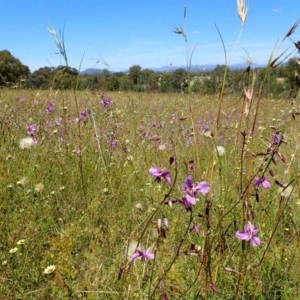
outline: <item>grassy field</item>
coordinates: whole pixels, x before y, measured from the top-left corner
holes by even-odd
[[[299,122],[297,114],[298,102],[292,108],[288,99],[277,100],[253,98],[247,115],[244,97],[224,95],[220,104],[218,96],[171,94],[113,93],[103,95],[93,92],[4,90],[0,91],[0,192],[0,240],[0,299],[300,299],[299,267],[300,206],[298,175],[299,171]],[[209,190],[204,192],[196,184],[205,182],[209,185]],[[188,175],[192,177],[193,185],[184,184]],[[155,174],[148,172],[153,167],[159,168]]]

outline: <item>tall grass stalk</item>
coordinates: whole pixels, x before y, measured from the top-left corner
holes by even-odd
[[[187,32],[187,9],[186,0],[184,4],[183,24],[184,24],[183,28],[181,27],[177,27],[174,31],[174,33],[181,35],[184,39],[185,47],[186,65],[187,71],[187,77],[186,81],[188,82],[183,82],[183,84],[187,84],[188,88],[188,96],[189,112],[189,116],[190,118],[193,131],[193,137],[195,141],[194,144],[197,164],[199,164],[199,149],[198,138],[196,134],[196,129],[194,119],[194,111],[190,97],[189,97],[191,85],[190,87],[190,81],[192,62],[194,52],[196,48],[195,46],[190,54],[189,50],[189,46]]]

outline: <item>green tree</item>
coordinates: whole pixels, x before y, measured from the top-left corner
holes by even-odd
[[[120,87],[120,78],[122,75],[122,73],[112,73],[106,80],[106,89],[109,91],[118,91]]]
[[[161,92],[165,93],[166,92],[170,92],[172,88],[171,85],[172,74],[169,72],[165,72],[161,74],[160,75],[157,81],[158,90]]]
[[[136,90],[143,92],[146,91],[151,91],[155,90],[157,86],[156,84],[157,80],[155,78],[155,72],[152,70],[148,69],[144,69],[139,73],[136,88]]]
[[[132,84],[128,76],[129,75],[123,74],[124,75],[120,76],[119,81],[120,84],[119,89],[122,91],[128,91],[132,90]]]
[[[134,88],[135,88],[138,83],[138,78],[140,73],[142,69],[141,66],[137,65],[134,65],[129,68],[129,72],[128,75],[131,81]]]
[[[30,74],[30,70],[27,66],[22,64],[19,59],[15,58],[10,52],[6,50],[2,50],[1,52],[0,50],[0,86],[11,86],[16,84],[20,82],[20,80],[24,79]]]
[[[31,74],[27,81],[27,86],[31,88],[36,88],[47,89],[51,87],[59,89],[71,89],[75,87],[78,77],[78,73],[77,69],[64,66],[59,66],[56,68],[43,67]]]
[[[176,69],[172,74],[171,84],[174,91],[177,92],[186,92],[188,88],[188,81],[187,83],[188,74],[186,70],[182,68],[178,68],[180,69]]]
[[[45,89],[49,88],[53,79],[53,72],[54,68],[46,67],[44,67],[37,70],[31,74],[26,82],[27,87],[35,89],[36,88]]]
[[[300,67],[296,58],[292,58],[288,60],[288,61],[284,66],[284,72],[287,79],[288,85],[289,85],[290,95],[291,98],[296,98],[299,88],[299,81],[300,71]]]

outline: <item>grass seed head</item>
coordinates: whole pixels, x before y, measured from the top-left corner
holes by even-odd
[[[242,26],[244,26],[245,22],[247,17],[248,11],[249,6],[246,6],[245,1],[246,0],[237,0],[237,9],[239,17],[240,18],[242,22]]]

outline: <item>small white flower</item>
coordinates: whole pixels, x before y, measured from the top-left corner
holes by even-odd
[[[19,145],[20,149],[27,149],[31,148],[34,144],[34,142],[33,138],[28,136],[28,137],[21,138],[19,142]]]
[[[212,132],[209,130],[205,131],[202,131],[202,134],[206,137],[211,138],[212,136]]]
[[[10,248],[9,253],[12,253],[10,254],[15,253],[18,251],[18,248],[16,247],[11,249]]]
[[[224,156],[226,152],[225,148],[222,146],[217,146],[217,151],[219,155],[220,156]]]
[[[133,159],[134,159],[132,155],[130,155],[126,157],[127,161],[133,161]]]
[[[105,188],[101,191],[105,194],[107,194],[109,191],[109,189],[107,188]]]
[[[50,274],[54,272],[56,270],[56,266],[54,265],[50,265],[45,268],[43,273],[46,274]]]
[[[143,205],[140,203],[136,203],[135,206],[136,209],[143,209]]]
[[[21,245],[25,244],[25,239],[22,239],[18,241],[17,244],[17,245]]]

